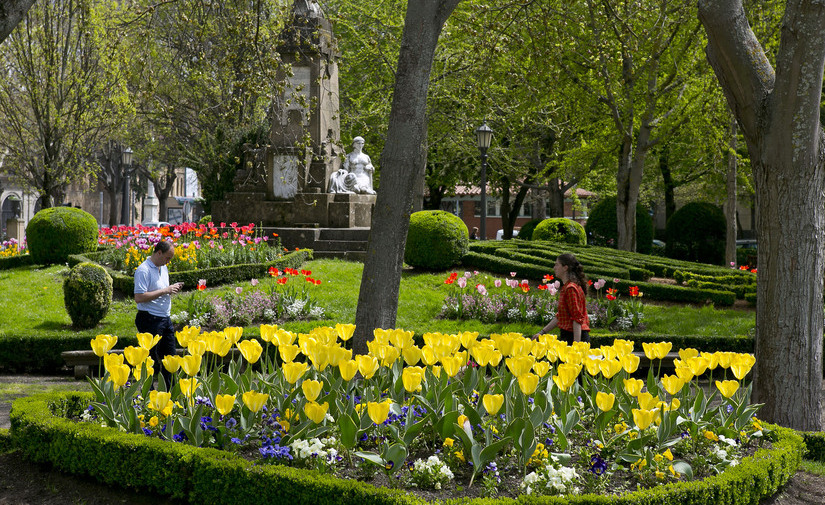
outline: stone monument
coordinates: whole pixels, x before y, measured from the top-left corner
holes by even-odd
[[[213,203],[212,215],[215,222],[249,222],[268,227],[347,228],[369,227],[375,198],[371,183],[373,168],[368,156],[356,175],[358,189],[366,182],[365,175],[369,171],[369,191],[329,191],[332,180],[336,180],[342,169],[343,150],[340,146],[340,136],[337,49],[331,25],[315,0],[295,0],[292,9],[292,20],[281,33],[278,51],[290,69],[281,73],[284,90],[272,104],[272,120],[268,146],[247,150],[244,170],[239,170],[234,181],[235,191],[226,195],[226,201]]]

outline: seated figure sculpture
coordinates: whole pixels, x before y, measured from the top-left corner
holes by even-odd
[[[353,139],[353,151],[347,154],[343,163],[343,167],[331,175],[328,192],[330,193],[369,194],[374,195],[373,182],[373,178],[374,168],[368,155],[362,151],[365,142],[363,138],[359,136]]]

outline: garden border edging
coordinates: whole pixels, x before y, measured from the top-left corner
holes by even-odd
[[[41,394],[15,400],[12,410],[10,435],[14,446],[20,449],[25,458],[41,463],[50,463],[60,471],[89,476],[103,482],[152,491],[197,503],[261,503],[316,504],[322,497],[325,503],[356,504],[423,504],[429,502],[402,491],[386,489],[359,482],[339,479],[313,471],[280,466],[260,466],[234,455],[213,449],[203,449],[120,432],[91,423],[80,423],[54,414],[55,410],[77,414],[94,396],[90,393],[67,392]],[[799,466],[805,446],[802,436],[789,428],[773,427],[779,436],[772,449],[758,449],[754,456],[743,459],[741,463],[719,475],[695,482],[680,482],[618,496],[576,495],[565,498],[521,496],[517,499],[475,499],[468,502],[478,504],[502,503],[607,504],[725,504],[753,503],[773,494],[790,479]],[[445,503],[459,503],[458,498]]]

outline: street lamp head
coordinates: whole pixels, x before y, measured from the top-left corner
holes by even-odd
[[[487,124],[485,120],[482,126],[476,129],[477,141],[479,150],[485,152],[490,147],[493,133],[493,131]]]
[[[122,163],[125,165],[130,166],[132,162],[132,158],[133,152],[128,146],[126,149],[122,151]]]

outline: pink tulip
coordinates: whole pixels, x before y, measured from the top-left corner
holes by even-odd
[[[482,284],[478,284],[476,287],[477,290],[480,295],[485,296],[487,295],[487,291],[484,285]]]
[[[461,289],[465,288],[467,284],[466,282],[466,278],[464,277],[459,277],[456,282]]]
[[[258,285],[259,283],[258,279],[253,278],[250,282],[253,287]]]
[[[502,282],[501,279],[495,279],[494,284],[497,288],[501,287]]]
[[[236,287],[235,290],[236,294],[240,295],[241,294],[243,290],[242,287]]]

